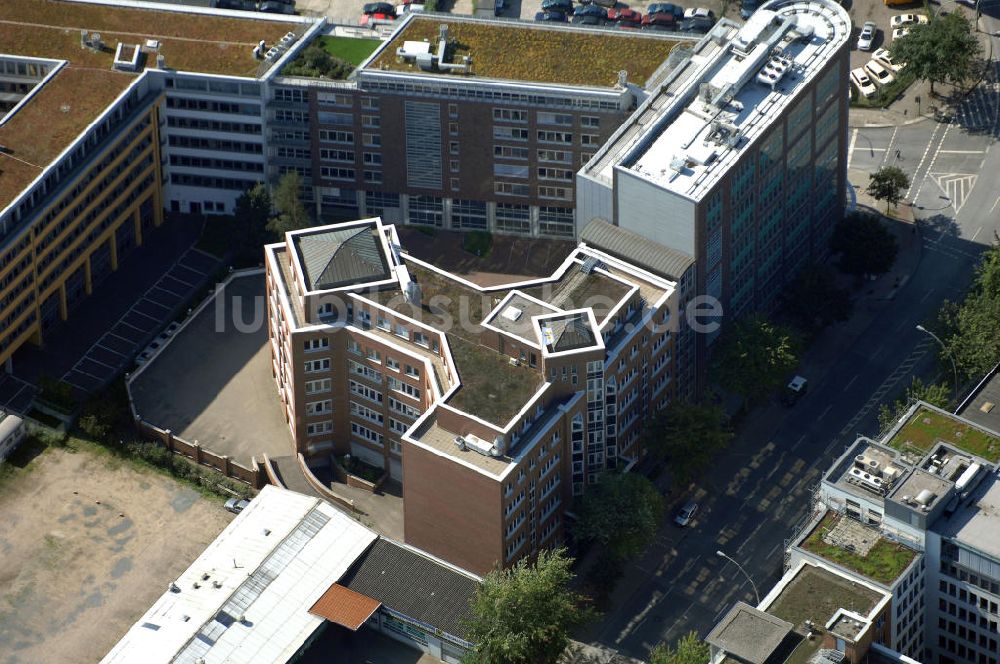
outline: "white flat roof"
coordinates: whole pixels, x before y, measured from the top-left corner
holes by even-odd
[[[337,581],[378,536],[350,517],[321,500],[267,485],[176,581],[176,591],[169,588],[101,661],[107,664],[142,662],[146,664],[174,662],[216,664],[273,664],[288,661],[324,620],[307,612],[332,583]]]
[[[633,172],[665,189],[693,200],[699,200],[788,106],[809,81],[825,66],[850,35],[850,21],[845,11],[830,0],[772,0],[757,10],[740,30],[729,34],[729,42],[712,53],[710,61],[696,64],[700,70],[661,112],[662,121],[650,123],[648,129],[631,143],[616,166]],[[791,62],[773,88],[758,81],[758,74],[776,54]],[[726,38],[725,31],[720,28],[719,37]]]
[[[984,479],[981,486],[976,489],[975,499],[951,515],[940,519],[933,524],[931,529],[936,531],[995,559],[1000,560],[1000,477],[995,471],[991,471],[990,476]]]

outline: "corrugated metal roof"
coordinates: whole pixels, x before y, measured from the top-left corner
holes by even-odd
[[[433,626],[451,635],[464,638],[466,630],[461,622],[472,617],[470,604],[479,586],[478,580],[403,546],[382,538],[377,541],[355,564],[341,580],[341,584],[368,597],[376,599],[388,608],[414,619]]]
[[[374,224],[365,226],[296,236],[295,241],[302,260],[302,265],[308,282],[309,290],[321,290],[388,277],[388,268]]]
[[[675,280],[680,280],[684,274],[694,263],[694,258],[686,253],[666,247],[633,232],[613,225],[603,219],[595,218],[586,225],[579,236],[581,240],[613,255],[659,275]]]
[[[308,612],[325,590],[337,581],[378,536],[324,501],[267,485],[176,581],[176,590],[167,590],[102,660],[105,664],[194,662],[200,658],[207,664],[269,664],[288,661],[322,623],[322,619]]]
[[[331,585],[308,611],[313,614],[352,630],[357,631],[374,612],[381,606],[380,602],[336,583]]]

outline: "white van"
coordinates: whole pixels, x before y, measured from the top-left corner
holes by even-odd
[[[23,441],[27,435],[25,423],[22,419],[16,415],[0,410],[0,462],[3,462]]]

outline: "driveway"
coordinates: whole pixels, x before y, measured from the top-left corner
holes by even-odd
[[[135,407],[141,418],[190,442],[198,442],[213,453],[226,455],[248,467],[252,457],[261,455],[278,456],[288,454],[293,446],[270,370],[270,348],[267,334],[264,274],[236,277],[174,336],[171,340],[133,379],[130,388]]]

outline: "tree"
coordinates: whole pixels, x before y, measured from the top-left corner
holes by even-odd
[[[985,375],[1000,359],[1000,335],[996,334],[1000,326],[1000,247],[994,246],[984,254],[976,272],[974,283],[963,301],[959,304],[945,302],[939,314],[939,320],[945,331],[941,335],[959,370],[964,376],[971,377]]]
[[[654,537],[663,517],[665,506],[662,495],[648,479],[640,475],[631,473],[606,473],[597,485],[589,489],[580,500],[574,532],[578,539],[597,542],[608,548],[618,557],[623,559],[637,557]]]
[[[569,588],[574,576],[570,568],[572,562],[563,549],[553,551],[541,551],[533,566],[523,559],[509,569],[497,569],[487,575],[472,602],[473,617],[466,622],[469,641],[476,644],[464,660],[469,664],[547,664],[556,662],[569,643],[571,630],[587,621],[593,613],[584,605],[583,598]]]
[[[775,388],[786,380],[798,362],[799,343],[791,331],[770,321],[762,316],[750,316],[739,320],[724,330],[713,352],[711,370],[714,381],[740,396],[748,403],[765,397]]]
[[[902,192],[909,187],[910,183],[908,176],[898,166],[886,166],[869,175],[870,181],[865,193],[880,201],[886,201],[887,205],[886,213],[888,214],[890,206],[897,206],[901,199]]]
[[[848,215],[837,224],[831,239],[831,251],[840,254],[839,265],[840,269],[847,273],[859,276],[867,274],[881,274],[887,272],[892,266],[898,252],[898,246],[895,238],[883,225],[877,216],[867,213],[859,212]]]
[[[893,40],[888,49],[894,61],[907,63],[906,72],[930,83],[931,93],[934,94],[934,82],[960,84],[971,77],[975,63],[981,54],[982,47],[972,29],[972,25],[961,11],[935,16],[927,25],[914,26],[907,35]]]
[[[783,309],[803,332],[810,335],[833,323],[847,320],[850,316],[852,305],[849,292],[835,284],[835,276],[831,268],[820,264],[813,264],[805,267],[786,285],[781,296]]]
[[[721,407],[709,404],[695,404],[677,401],[657,413],[647,425],[643,434],[645,447],[654,457],[668,461],[674,477],[683,482],[693,477],[708,466],[720,451],[726,448],[732,439],[733,435],[728,425],[727,417]]]
[[[924,384],[920,378],[913,377],[911,384],[906,390],[904,395],[901,399],[897,400],[890,406],[886,404],[881,404],[878,416],[880,431],[885,432],[900,418],[915,401],[921,400],[941,408],[946,408],[950,400],[952,389],[947,383],[933,384]]]
[[[354,70],[353,65],[332,55],[323,49],[319,39],[305,48],[300,56],[286,66],[282,74],[289,76],[298,76],[333,79],[344,79]]]
[[[700,640],[696,632],[692,631],[676,641],[676,647],[672,648],[661,643],[654,647],[650,654],[649,664],[708,664],[710,653],[709,645]]]
[[[243,249],[258,250],[268,239],[267,230],[271,215],[272,209],[271,197],[264,183],[257,183],[238,197],[235,203],[235,210],[234,214],[239,228],[245,231],[242,239]]]
[[[277,214],[269,223],[268,229],[281,235],[287,232],[307,228],[311,222],[308,212],[301,199],[301,179],[297,172],[291,171],[281,177],[275,189],[273,199]]]

